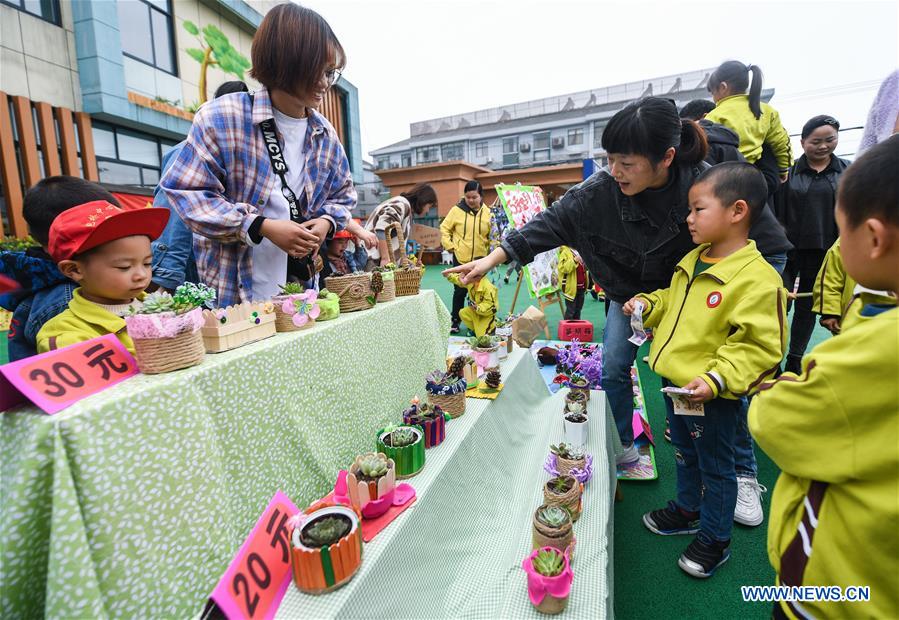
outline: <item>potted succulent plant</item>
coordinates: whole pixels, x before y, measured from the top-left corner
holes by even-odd
[[[586,412],[587,397],[583,391],[574,391],[570,390],[565,396],[565,411],[582,411]]]
[[[499,356],[498,352],[499,346],[499,340],[494,336],[486,334],[481,336],[473,337],[469,339],[469,344],[472,350],[472,355],[480,367],[485,369],[499,366]]]
[[[512,322],[517,316],[509,314],[505,319],[496,318],[495,334],[500,341],[500,359],[505,359],[511,353],[513,348],[512,329]]]
[[[306,292],[304,285],[296,282],[291,282],[283,285],[279,285],[280,293],[271,298],[275,311],[275,326],[277,332],[297,331],[300,327],[296,326],[292,320],[294,312],[292,309],[293,305],[285,305],[285,301],[291,301]]]
[[[383,453],[370,452],[356,457],[347,474],[347,489],[352,505],[366,518],[374,518],[384,513],[392,504],[396,483],[396,476],[395,463]]]
[[[556,465],[559,475],[567,475],[574,469],[584,467],[586,459],[586,454],[582,448],[572,445],[564,443],[550,446],[550,453],[555,456]]]
[[[320,308],[320,315],[315,319],[319,322],[338,318],[340,314],[340,300],[338,295],[325,288],[319,291],[315,304]]]
[[[411,406],[403,412],[403,424],[411,426],[417,426],[421,428],[424,434],[425,448],[430,449],[442,443],[445,437],[445,414],[442,408],[427,402],[422,402],[417,396],[411,400]]]
[[[132,307],[124,318],[127,330],[135,345],[135,358],[142,373],[151,374],[167,372],[199,364],[204,359],[205,351],[201,330],[204,323],[203,308],[212,307],[215,297],[214,290],[202,284],[184,283],[176,289],[174,295],[164,292],[151,293],[145,297],[140,307]]]
[[[532,540],[534,549],[545,547],[553,547],[563,552],[567,550],[572,543],[573,537],[571,515],[564,507],[544,504],[535,511],[533,518],[533,529]]]
[[[502,380],[501,373],[498,367],[494,367],[487,370],[483,381],[479,389],[483,393],[487,394],[500,392],[499,391],[502,386]]]
[[[584,394],[585,400],[590,400],[590,388],[588,380],[584,376],[576,372],[571,374],[568,383],[571,392],[581,393]]]
[[[563,429],[566,442],[571,445],[578,446],[584,446],[587,442],[588,416],[584,407],[578,403],[566,404],[563,420]]]
[[[377,435],[376,449],[394,461],[397,479],[409,478],[420,472],[425,463],[425,446],[423,430],[416,426],[392,426],[380,430]]]
[[[538,612],[550,615],[561,613],[566,608],[573,579],[573,575],[568,554],[553,547],[547,546],[535,550],[523,560],[522,567],[526,573],[529,599]]]
[[[309,594],[320,594],[332,591],[349,582],[361,566],[362,554],[362,533],[359,514],[345,505],[317,505],[309,514],[301,513],[291,519],[291,559],[294,581],[300,590]]]
[[[454,418],[461,416],[465,411],[465,393],[468,384],[461,375],[451,369],[445,372],[437,370],[431,372],[426,378],[426,390],[431,403],[439,406]]]
[[[573,521],[577,521],[580,515],[581,509],[581,485],[572,474],[559,474],[548,481],[544,486],[544,502],[548,505],[555,505],[563,507],[567,509],[571,515]]]
[[[301,293],[288,296],[279,304],[275,303],[276,318],[275,323],[277,332],[297,331],[315,326],[315,320],[321,313],[321,309],[316,303],[318,293],[313,289],[309,289]]]

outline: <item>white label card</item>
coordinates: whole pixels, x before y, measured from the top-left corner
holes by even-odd
[[[704,405],[701,403],[694,403],[690,401],[684,396],[676,394],[669,394],[669,397],[672,399],[675,415],[704,416]]]

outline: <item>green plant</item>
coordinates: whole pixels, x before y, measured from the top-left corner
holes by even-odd
[[[388,459],[383,454],[375,453],[367,453],[358,460],[359,469],[364,476],[374,479],[386,474],[389,467]]]
[[[208,286],[202,283],[198,284],[187,282],[177,287],[173,296],[175,306],[177,312],[184,312],[191,309],[199,307],[204,307],[211,308],[216,296],[215,290]]]
[[[250,61],[236,50],[222,31],[212,24],[207,24],[202,30],[202,39],[200,35],[200,30],[193,22],[186,20],[182,23],[186,31],[197,37],[201,44],[201,48],[189,48],[184,51],[201,65],[199,81],[200,106],[207,101],[207,69],[211,66],[218,66],[224,73],[233,75],[239,79],[244,81],[244,73],[251,67]]]
[[[0,237],[0,250],[5,251],[24,251],[30,248],[39,246],[39,243],[30,236],[22,238],[11,236]]]
[[[571,521],[571,515],[567,509],[559,506],[544,506],[537,510],[537,520],[551,528],[557,529]]]
[[[416,440],[416,434],[413,428],[407,427],[400,427],[391,431],[389,436],[390,438],[390,446],[396,448],[412,445]]]
[[[312,547],[323,547],[332,545],[336,543],[350,531],[351,525],[346,518],[329,516],[315,520],[313,524],[303,529],[301,533],[302,542],[307,546]]]
[[[560,443],[558,446],[554,445],[549,446],[552,453],[561,458],[568,460],[579,460],[583,459],[585,455],[583,451],[564,443]]]
[[[301,294],[305,292],[305,288],[303,284],[296,282],[290,282],[279,286],[280,294],[287,295]]]
[[[155,292],[149,294],[144,298],[142,306],[139,309],[132,312],[134,314],[154,314],[166,312],[175,312],[174,299],[168,292]]]
[[[535,570],[542,575],[548,577],[558,576],[562,571],[564,567],[563,556],[561,552],[552,548],[541,549],[532,560],[532,564]]]
[[[470,338],[469,339],[469,343],[472,348],[487,349],[497,346],[498,340],[493,336],[486,334]]]
[[[555,493],[560,495],[568,492],[572,487],[574,483],[574,479],[569,476],[557,476],[549,481],[549,488]]]

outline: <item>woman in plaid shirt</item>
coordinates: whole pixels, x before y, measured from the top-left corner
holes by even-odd
[[[287,280],[305,279],[299,261],[288,261],[288,256],[300,259],[315,253],[326,239],[345,227],[356,198],[346,154],[332,125],[314,109],[321,105],[326,90],[336,82],[345,63],[345,52],[327,22],[314,11],[289,3],[276,6],[265,16],[252,42],[252,76],[264,87],[253,94],[240,93],[224,96],[203,106],[196,115],[184,147],[159,184],[162,191],[194,234],[194,246],[200,278],[216,289],[220,306],[272,297]],[[273,169],[259,124],[274,118],[286,168],[285,181],[296,197],[303,223],[292,221],[288,200],[282,192],[282,181]]]

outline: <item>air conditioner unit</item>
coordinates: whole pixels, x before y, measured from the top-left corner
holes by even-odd
[[[565,138],[563,137],[554,137],[556,138],[552,138],[552,147],[555,148],[561,148],[565,146]]]
[[[528,143],[522,143],[519,148],[520,152],[525,153],[530,152],[532,146]]]

